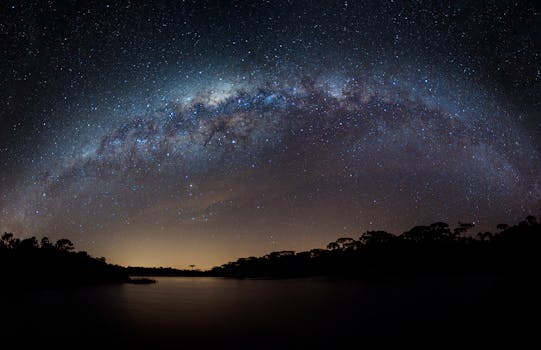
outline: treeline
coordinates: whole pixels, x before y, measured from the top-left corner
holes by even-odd
[[[479,271],[531,275],[538,274],[541,261],[541,226],[534,216],[528,216],[525,220],[513,226],[502,224],[497,226],[497,232],[481,232],[476,235],[470,234],[474,224],[462,223],[452,230],[447,223],[437,222],[427,226],[417,226],[399,235],[395,235],[384,231],[369,231],[361,235],[358,239],[343,237],[327,245],[327,249],[316,249],[297,253],[293,251],[277,251],[261,257],[242,258],[212,269],[209,274],[215,276],[238,277],[297,277],[310,276],[381,277],[391,275],[431,274]]]
[[[137,267],[127,266],[127,271],[130,276],[141,276],[164,277],[186,277],[207,276],[209,272],[194,269],[190,270],[184,269],[178,269],[167,267]]]
[[[14,280],[32,283],[46,284],[51,283],[57,284],[61,283],[76,284],[115,283],[129,282],[130,280],[125,268],[119,266],[106,263],[105,258],[93,258],[83,251],[75,252],[73,244],[69,239],[61,239],[52,244],[46,236],[39,241],[34,237],[23,239],[16,238],[10,233],[4,233],[0,240],[0,256],[1,278],[5,281]]]
[[[73,243],[67,239],[61,239],[52,244],[46,236],[39,241],[34,237],[20,240],[9,233],[4,233],[0,240],[0,257],[1,279],[48,283],[69,283],[88,284],[93,283],[152,282],[152,280],[131,280],[129,276],[208,276],[231,277],[276,277],[338,276],[348,278],[395,275],[432,274],[462,272],[499,272],[530,276],[539,275],[541,264],[541,224],[532,216],[528,216],[524,221],[512,226],[501,224],[497,226],[497,232],[481,232],[475,235],[469,233],[475,226],[463,223],[452,230],[447,223],[439,222],[426,226],[417,226],[399,235],[392,234],[384,231],[367,231],[357,239],[342,237],[328,244],[326,249],[314,249],[302,252],[286,251],[273,252],[262,257],[242,258],[207,271],[192,270],[181,270],[170,268],[125,267],[108,264],[104,258],[93,258],[83,251],[75,252]]]

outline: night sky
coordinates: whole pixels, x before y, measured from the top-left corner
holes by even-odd
[[[541,214],[541,11],[530,2],[485,1],[419,2],[304,1],[234,2],[218,1],[106,2],[3,1],[0,10],[0,229],[17,235],[72,239],[77,248],[118,264],[208,268],[243,256],[261,255],[278,250],[304,250],[321,247],[341,236],[359,237],[365,230],[384,229],[398,234],[418,224],[474,222],[477,230],[494,229],[497,223],[514,223],[529,214]]]

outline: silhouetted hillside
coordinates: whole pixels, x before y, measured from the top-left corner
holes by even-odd
[[[533,216],[528,216],[525,220],[514,226],[509,227],[503,224],[497,226],[498,233],[481,232],[476,235],[469,235],[474,225],[461,223],[458,227],[452,230],[447,223],[439,222],[426,226],[417,226],[406,232],[396,235],[383,231],[369,231],[363,234],[357,239],[343,237],[327,245],[327,249],[315,249],[298,253],[291,251],[277,251],[261,257],[242,258],[212,269],[209,274],[216,276],[245,277],[292,277],[309,276],[378,277],[394,275],[432,274],[463,272],[486,272],[509,273],[520,275],[529,275],[538,274],[541,260],[541,226]]]
[[[2,280],[14,280],[32,283],[47,284],[52,283],[57,284],[61,283],[78,284],[113,283],[118,283],[130,281],[125,268],[105,263],[105,258],[93,258],[83,251],[75,252],[72,242],[67,239],[60,239],[54,245],[45,236],[40,242],[34,237],[21,240],[15,237],[10,233],[3,233],[0,242],[0,266],[2,266]]]

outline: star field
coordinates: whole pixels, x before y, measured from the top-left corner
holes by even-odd
[[[539,14],[533,5],[496,4],[481,6],[462,4],[435,8],[421,2],[405,7],[392,1],[387,3],[328,3],[162,2],[152,5],[129,2],[121,4],[94,3],[83,5],[15,3],[4,6],[0,30],[4,39],[1,88],[0,151],[0,229],[30,235],[71,238],[79,248],[121,264],[184,267],[192,263],[205,268],[243,256],[264,254],[273,250],[319,248],[339,236],[358,236],[365,230],[383,229],[399,233],[414,225],[440,221],[473,221],[480,230],[538,213],[541,207],[540,106]]]

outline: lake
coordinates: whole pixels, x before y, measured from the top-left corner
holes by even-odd
[[[131,347],[176,348],[183,346],[268,348],[298,345],[302,347],[338,347],[352,341],[357,344],[372,343],[393,343],[406,341],[439,342],[485,341],[514,343],[527,337],[526,315],[529,310],[522,284],[493,277],[473,275],[441,278],[375,280],[350,282],[324,279],[246,280],[217,278],[157,277],[158,283],[150,285],[118,285],[69,288],[16,289],[2,293],[2,335],[18,336],[24,342],[26,334],[33,339],[49,340],[74,338],[80,343],[95,343],[117,341]]]

